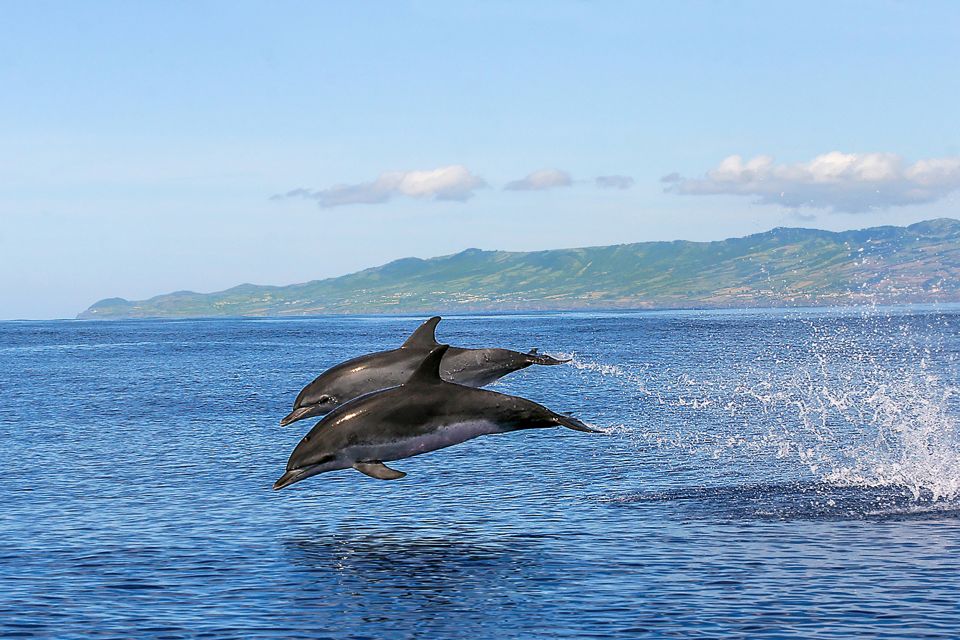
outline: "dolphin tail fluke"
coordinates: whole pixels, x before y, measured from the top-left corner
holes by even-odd
[[[539,353],[537,348],[532,348],[526,355],[530,363],[530,364],[549,365],[558,365],[570,362],[570,359],[558,359],[548,355]]]
[[[572,416],[560,414],[557,414],[557,420],[560,425],[573,430],[590,433],[602,433],[602,432],[589,426],[580,420]]]

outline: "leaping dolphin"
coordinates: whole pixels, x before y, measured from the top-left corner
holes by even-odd
[[[449,346],[441,345],[432,350],[407,381],[399,386],[380,390],[352,400],[335,409],[315,425],[293,450],[285,472],[273,485],[273,489],[281,489],[321,473],[352,468],[373,478],[384,480],[395,480],[407,474],[387,467],[384,463],[452,446],[479,436],[520,430],[562,426],[577,431],[599,433],[575,418],[556,413],[531,400],[444,381],[440,374],[441,362]]]
[[[442,318],[435,316],[426,321],[398,348],[357,357],[330,368],[301,390],[294,403],[292,411],[280,421],[282,427],[302,419],[323,415],[351,399],[370,392],[402,384],[438,343],[435,337],[435,328]],[[449,347],[441,365],[441,376],[449,381],[474,387],[485,386],[512,372],[533,365],[557,365],[567,361],[536,353],[536,348],[527,354],[500,348],[472,349]]]
[[[441,345],[432,350],[406,382],[399,386],[374,392],[346,403],[331,412],[313,427],[295,448],[289,459],[285,472],[272,487],[278,490],[310,477],[330,471],[351,468],[377,479],[388,480],[402,478],[405,473],[387,467],[384,462],[402,459],[458,444],[482,435],[504,433],[524,429],[563,426],[577,431],[597,432],[575,418],[556,413],[535,402],[522,398],[444,381],[441,376],[441,362],[449,346]]]

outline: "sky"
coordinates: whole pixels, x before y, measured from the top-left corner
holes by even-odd
[[[407,256],[430,257],[470,249],[533,250],[659,240],[715,240],[791,225],[837,230],[960,216],[960,4],[953,2],[515,2],[59,2],[3,0],[0,15],[0,318],[70,318],[102,297],[140,299],[177,290],[216,291],[242,283],[287,284],[340,275]]]

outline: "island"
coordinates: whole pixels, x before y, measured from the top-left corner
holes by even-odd
[[[395,314],[564,310],[663,309],[778,307],[960,302],[960,221],[943,217],[902,227],[886,226],[840,232],[798,228],[780,228],[744,237],[710,242],[664,241],[527,252],[492,251],[473,249],[429,259],[407,258],[347,275],[285,286],[241,285],[215,293],[174,292],[139,301],[111,298],[97,302],[77,316],[82,319],[177,318],[263,316],[301,316],[331,314]]]

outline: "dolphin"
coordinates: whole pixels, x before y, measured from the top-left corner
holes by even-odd
[[[282,427],[302,419],[323,415],[351,399],[370,392],[402,384],[423,360],[430,351],[438,346],[435,336],[436,327],[442,318],[435,316],[424,322],[399,348],[365,355],[341,363],[330,368],[301,390],[294,403],[292,411],[280,421]],[[450,347],[442,361],[441,374],[446,380],[474,387],[485,386],[512,372],[533,365],[557,365],[568,361],[540,354],[534,349],[527,354],[500,348],[474,349]]]
[[[448,350],[448,345],[440,345],[431,351],[406,382],[396,387],[376,391],[354,399],[336,408],[317,423],[295,448],[290,457],[285,472],[272,487],[278,490],[315,475],[336,470],[351,468],[374,478],[388,480],[402,478],[405,473],[387,467],[384,463],[417,455],[458,444],[482,435],[505,433],[518,430],[562,426],[582,432],[597,432],[576,418],[556,413],[537,403],[523,398],[444,381],[441,376],[441,361]]]

